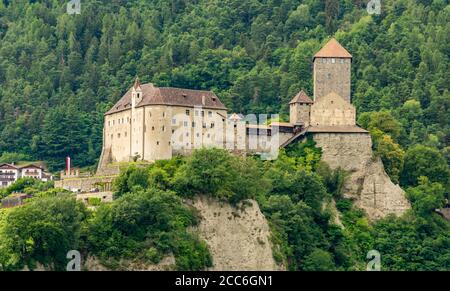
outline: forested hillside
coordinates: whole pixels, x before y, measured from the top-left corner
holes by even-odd
[[[103,113],[130,87],[135,77],[139,76],[143,82],[153,82],[157,85],[213,90],[232,111],[247,113],[287,113],[287,103],[302,87],[312,96],[312,56],[333,34],[353,54],[352,95],[360,117],[359,122],[374,134],[377,153],[381,155],[390,176],[406,185],[415,184],[422,171],[431,171],[431,180],[447,184],[448,178],[449,92],[449,64],[450,8],[447,0],[382,0],[381,15],[368,15],[363,0],[162,0],[108,1],[82,0],[81,15],[67,15],[66,0],[1,0],[0,5],[0,161],[11,162],[15,159],[45,160],[54,171],[60,168],[66,155],[71,155],[77,166],[94,165],[97,161],[101,147]],[[430,159],[439,161],[433,169],[428,169]]]
[[[64,270],[67,263],[66,255],[68,250],[80,250],[85,261],[88,256],[94,256],[111,269],[128,270],[119,264],[120,260],[137,261],[147,265],[157,263],[171,253],[175,259],[175,268],[179,270],[202,270],[215,264],[210,247],[193,229],[203,218],[186,200],[203,195],[232,205],[249,198],[256,200],[271,228],[270,238],[274,260],[291,270],[315,271],[320,270],[366,270],[368,251],[375,250],[381,253],[381,270],[450,270],[450,223],[433,211],[443,206],[445,194],[443,186],[422,177],[419,186],[406,189],[413,208],[399,218],[389,217],[375,222],[368,219],[364,212],[356,208],[351,200],[343,198],[342,187],[347,174],[339,169],[332,171],[321,160],[321,152],[311,139],[304,143],[293,145],[285,153],[283,149],[276,161],[265,161],[252,157],[241,157],[216,149],[203,149],[195,151],[191,157],[176,157],[170,160],[159,161],[147,167],[129,166],[115,181],[115,200],[111,203],[89,202],[97,211],[89,210],[69,192],[61,189],[52,189],[50,184],[31,179],[22,179],[0,192],[0,197],[15,191],[35,194],[24,206],[8,209],[0,209],[0,270],[21,270],[26,266],[33,270],[39,263],[48,269]],[[249,215],[236,209],[235,216]],[[231,240],[225,239],[220,244],[229,244]],[[339,210],[340,223],[335,214]],[[210,237],[218,236],[214,230]],[[262,225],[254,224],[255,230]],[[222,216],[223,220],[233,220]]]

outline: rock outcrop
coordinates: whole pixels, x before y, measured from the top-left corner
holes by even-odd
[[[232,271],[236,270],[243,271],[257,270],[261,271],[278,270],[282,270],[285,268],[277,264],[273,258],[270,228],[256,201],[250,200],[240,203],[236,208],[227,203],[223,203],[213,199],[205,197],[198,197],[193,202],[193,206],[198,210],[202,219],[197,229],[201,238],[205,240],[207,243],[213,258],[213,266],[210,270],[219,271]]]
[[[269,226],[256,201],[248,200],[240,203],[235,207],[225,202],[219,202],[218,200],[206,197],[197,197],[192,201],[186,202],[196,208],[201,218],[199,225],[189,230],[197,234],[206,242],[212,256],[213,266],[210,270],[217,271],[258,271],[282,270],[286,269],[275,262],[272,251],[271,234]],[[155,265],[127,260],[121,260],[115,268],[117,270],[139,270],[150,271],[175,270],[175,260],[174,256],[168,256]],[[97,258],[89,256],[83,264],[83,269],[91,271],[107,271],[111,269],[100,262]]]
[[[355,200],[355,204],[366,212],[370,219],[377,219],[382,218],[390,214],[400,215],[410,208],[410,204],[405,196],[405,192],[399,186],[394,184],[386,173],[384,167],[380,158],[374,158],[372,150],[372,143],[370,135],[366,133],[319,133],[313,135],[318,147],[322,148],[322,159],[326,162],[334,169],[340,167],[349,172],[350,176],[347,181],[344,187],[344,196]]]

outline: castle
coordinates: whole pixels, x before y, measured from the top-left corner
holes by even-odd
[[[392,182],[384,169],[381,159],[373,156],[371,135],[366,131],[356,125],[356,109],[351,103],[351,73],[352,55],[333,38],[313,56],[313,71],[314,90],[312,99],[302,90],[290,102],[290,119],[288,123],[275,121],[270,122],[252,115],[228,114],[225,106],[213,92],[173,88],[159,88],[151,84],[141,84],[138,78],[128,91],[105,115],[103,138],[103,146],[97,176],[112,175],[106,170],[116,163],[141,160],[151,162],[163,159],[169,159],[175,155],[188,155],[195,149],[206,147],[222,148],[238,154],[258,154],[267,159],[275,159],[279,149],[293,143],[302,141],[306,135],[311,136],[322,151],[322,158],[332,169],[341,168],[350,173],[343,189],[344,196],[355,200],[355,205],[365,210],[370,218],[375,219],[391,214],[400,215],[411,207],[403,190]]]
[[[331,39],[314,57],[314,93],[313,100],[302,90],[290,102],[290,123],[274,122],[266,125],[255,116],[243,116],[236,114],[228,114],[225,106],[213,92],[173,88],[159,88],[151,84],[141,84],[138,78],[129,90],[105,115],[101,165],[134,160],[152,161],[170,158],[177,154],[186,155],[195,149],[206,147],[224,148],[231,151],[252,154],[263,154],[272,153],[310,132],[316,134],[327,133],[368,134],[356,125],[356,111],[350,100],[351,84],[351,65],[352,55],[335,40]]]

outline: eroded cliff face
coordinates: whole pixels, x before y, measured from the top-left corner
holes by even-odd
[[[232,271],[236,270],[243,271],[253,271],[286,270],[283,266],[277,264],[274,259],[270,239],[271,233],[267,220],[261,212],[258,203],[253,200],[248,200],[239,204],[235,207],[227,203],[206,197],[196,197],[195,199],[186,203],[196,208],[201,218],[199,225],[189,230],[200,235],[207,244],[213,260],[213,267],[208,270],[221,271]],[[156,265],[128,260],[121,260],[115,270],[141,270],[148,271],[175,270],[175,258],[169,255]],[[82,268],[91,271],[107,271],[111,269],[104,265],[96,258],[89,256],[84,263]]]
[[[213,260],[213,266],[210,270],[219,271],[232,271],[236,270],[243,271],[260,270],[258,271],[280,270],[284,270],[284,267],[277,264],[273,258],[272,247],[270,240],[270,228],[256,201],[252,200],[245,201],[234,207],[227,203],[223,203],[211,198],[203,197],[197,197],[193,202],[193,206],[198,210],[202,219],[197,229],[201,238],[205,240],[210,250]]]
[[[344,196],[355,200],[355,204],[366,212],[370,219],[377,219],[382,218],[390,214],[399,215],[403,214],[410,206],[404,192],[399,186],[394,184],[386,173],[382,161],[378,158],[373,158],[371,135],[364,133],[320,133],[313,136],[316,142],[318,147],[322,148],[322,159],[326,162],[334,169],[340,167],[349,172],[350,176],[344,187]]]

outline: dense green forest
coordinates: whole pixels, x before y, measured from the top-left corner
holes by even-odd
[[[81,15],[66,14],[66,0],[1,0],[0,5],[0,160],[7,162],[22,159],[46,161],[52,170],[60,170],[66,156],[71,155],[76,166],[95,165],[100,154],[103,113],[131,86],[135,77],[158,85],[213,90],[232,111],[244,113],[288,113],[288,101],[302,88],[312,95],[312,55],[333,35],[353,54],[352,97],[359,114],[367,113],[361,122],[379,137],[380,152],[393,180],[399,179],[410,147],[421,144],[417,151],[429,151],[448,160],[449,110],[449,64],[450,8],[447,0],[382,0],[381,15],[369,15],[362,0],[154,0],[114,1],[82,0]],[[371,115],[379,112],[392,119],[393,129],[380,127]]]
[[[51,269],[64,270],[67,263],[66,254],[68,250],[80,250],[85,257],[94,256],[111,269],[121,269],[119,263],[122,259],[150,264],[156,263],[169,254],[174,254],[177,270],[202,270],[212,265],[213,261],[205,241],[189,228],[198,224],[200,218],[195,210],[183,201],[199,195],[208,196],[233,204],[249,198],[256,199],[271,228],[274,259],[290,270],[366,270],[368,250],[378,250],[382,256],[381,270],[450,270],[450,223],[436,213],[434,209],[443,206],[445,194],[443,186],[422,176],[419,186],[407,188],[408,197],[412,203],[413,208],[400,218],[390,217],[371,223],[361,210],[354,207],[352,201],[342,197],[341,189],[347,174],[339,169],[333,171],[321,161],[321,151],[310,140],[282,152],[276,161],[262,161],[257,158],[235,156],[223,150],[209,149],[198,150],[189,158],[178,157],[145,167],[129,166],[115,182],[115,200],[111,203],[89,203],[96,206],[96,211],[88,210],[84,204],[76,201],[73,195],[63,190],[51,188],[50,184],[22,178],[3,192],[19,191],[36,194],[25,206],[9,209],[0,209],[0,263],[4,270],[19,270],[26,266],[33,269],[39,262]],[[333,200],[341,214],[342,225],[336,223],[336,211],[330,206]]]
[[[286,118],[289,100],[302,88],[312,95],[312,56],[333,35],[353,54],[352,77],[352,100],[357,108],[359,125],[369,130],[373,136],[375,154],[381,157],[390,178],[406,190],[413,209],[400,218],[389,217],[373,223],[339,192],[347,174],[339,169],[333,171],[320,162],[321,151],[310,141],[290,148],[275,161],[262,161],[253,157],[237,157],[220,150],[199,150],[191,157],[161,161],[146,168],[132,167],[122,172],[115,185],[115,202],[108,204],[91,203],[99,207],[94,212],[62,190],[52,188],[51,184],[24,179],[0,192],[0,198],[16,191],[36,194],[25,206],[0,211],[0,264],[7,270],[14,270],[40,262],[56,269],[65,269],[67,250],[76,249],[96,256],[113,268],[121,258],[134,258],[153,263],[170,253],[175,256],[177,270],[199,270],[211,265],[211,257],[204,242],[187,230],[200,222],[196,212],[182,202],[201,193],[235,204],[246,198],[256,199],[271,227],[275,258],[291,270],[365,270],[367,250],[376,249],[383,255],[382,268],[386,270],[450,270],[450,225],[433,211],[450,198],[449,168],[450,96],[449,92],[450,8],[447,0],[383,0],[380,15],[368,15],[363,0],[109,0],[82,0],[81,15],[67,15],[65,0],[0,0],[0,162],[42,160],[54,171],[61,169],[65,156],[70,155],[76,166],[95,166],[100,155],[103,115],[133,83],[135,76],[157,85],[213,90],[231,111],[246,113],[280,113]],[[342,216],[343,228],[334,223],[329,209],[325,207],[333,198]]]

